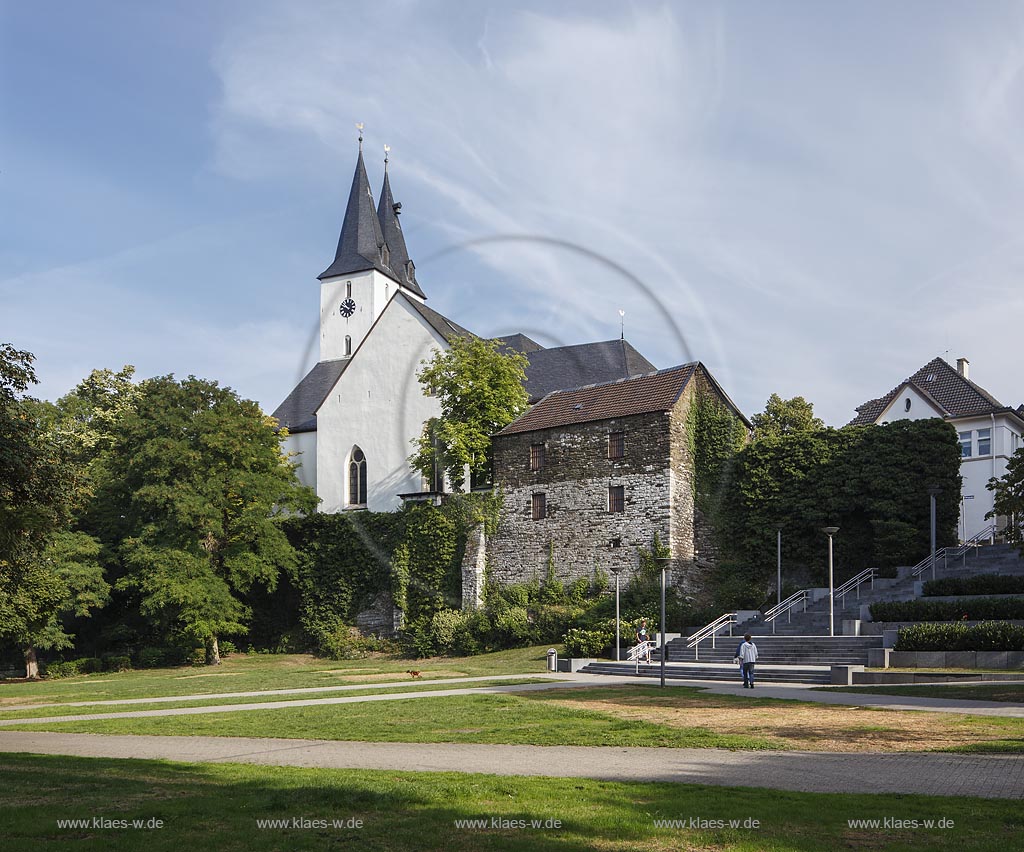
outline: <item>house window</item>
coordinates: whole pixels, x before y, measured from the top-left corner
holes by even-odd
[[[546,494],[543,492],[532,493],[532,520],[540,520],[546,518]]]
[[[624,498],[624,486],[619,485],[617,486],[609,486],[608,493],[608,511],[614,513],[622,513],[625,511]]]
[[[545,444],[532,444],[530,450],[530,470],[537,471],[543,468],[545,464]]]
[[[912,406],[912,402],[910,398],[909,397],[905,399],[905,412],[909,412]]]
[[[972,431],[959,432],[959,439],[962,458],[968,458],[972,456]]]
[[[991,454],[991,429],[988,428],[984,429],[979,429],[977,433],[978,437],[978,455],[982,456]]]
[[[351,298],[352,294],[352,282],[347,280],[346,285],[346,298]]]
[[[624,432],[618,431],[608,433],[608,459],[619,459],[624,457]]]
[[[345,337],[345,356],[351,356],[352,352],[352,343],[351,336],[347,335]]]
[[[359,447],[354,447],[349,466],[349,504],[354,506],[367,504],[367,465],[364,453]]]

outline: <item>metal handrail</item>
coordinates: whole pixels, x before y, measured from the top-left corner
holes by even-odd
[[[944,567],[947,567],[950,555],[954,559],[964,556],[966,562],[966,554],[970,549],[979,547],[983,539],[991,539],[995,532],[995,524],[990,524],[968,539],[957,547],[946,547],[937,549],[934,554],[930,554],[912,568],[911,574],[916,577],[922,574],[932,565],[933,556],[936,563],[941,556]]]
[[[646,655],[649,659],[650,651],[657,647],[654,641],[648,640],[638,644],[629,650],[627,660],[635,662],[636,672],[639,673],[639,664],[641,655]]]
[[[860,597],[859,588],[865,581],[870,581],[873,589],[874,579],[878,571],[874,568],[868,568],[853,577],[834,590],[834,596],[845,600],[845,594],[852,590],[856,590],[858,600]]]
[[[774,635],[776,628],[776,619],[781,615],[785,613],[787,616],[787,623],[791,623],[791,615],[792,611],[798,604],[803,603],[803,612],[806,612],[807,606],[807,602],[810,597],[810,590],[805,589],[797,592],[764,613],[764,621],[772,623],[772,630]]]
[[[710,636],[712,643],[712,648],[715,648],[715,638],[719,630],[727,626],[730,628],[730,637],[732,634],[731,626],[737,622],[736,613],[733,612],[724,614],[712,622],[706,625],[687,638],[687,648],[695,648],[695,660],[699,658],[699,642]]]

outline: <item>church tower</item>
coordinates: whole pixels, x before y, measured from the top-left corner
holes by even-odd
[[[375,209],[362,154],[362,137],[360,133],[358,158],[334,261],[319,277],[321,284],[320,339],[320,361],[327,361],[351,357],[395,293],[401,289],[410,297],[422,303],[426,298],[416,281],[414,264],[410,260],[398,217],[401,205],[394,202],[387,173],[387,159],[380,205]]]

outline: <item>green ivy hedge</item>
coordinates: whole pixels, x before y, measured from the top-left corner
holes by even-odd
[[[907,601],[880,602],[871,605],[870,611],[874,621],[894,622],[907,621],[947,621],[995,619],[1024,619],[1024,597],[1012,598],[968,598],[949,601],[933,601],[922,599]]]
[[[920,624],[900,629],[895,647],[895,651],[1024,651],[1024,626],[995,621],[987,621],[976,625],[969,625],[961,623],[943,624]]]
[[[1024,576],[989,574],[967,577],[952,577],[926,582],[923,587],[923,595],[927,597],[936,596],[1015,594],[1024,594]]]

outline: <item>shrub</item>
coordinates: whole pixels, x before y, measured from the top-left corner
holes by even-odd
[[[597,657],[604,653],[614,641],[614,633],[604,629],[593,629],[571,628],[563,638],[566,656],[572,658],[580,658]]]
[[[90,657],[66,661],[55,661],[41,667],[45,676],[55,679],[99,672],[103,667],[100,658]]]
[[[585,578],[579,578],[571,583],[566,591],[566,595],[570,603],[579,606],[585,605],[591,595],[591,583]]]
[[[103,665],[104,671],[115,672],[128,671],[132,669],[131,658],[127,655],[109,655],[103,658]]]
[[[138,667],[144,669],[161,667],[165,665],[167,658],[166,649],[160,648],[146,647],[138,651],[136,657],[136,663]]]
[[[237,653],[237,646],[231,640],[225,639],[219,641],[219,651],[222,657]]]
[[[192,649],[187,655],[185,662],[189,665],[197,667],[206,665],[206,649],[203,647],[198,647]]]
[[[969,577],[951,577],[925,582],[923,589],[923,596],[986,595],[1024,593],[1024,576],[988,574]]]
[[[880,602],[871,605],[871,613],[873,621],[944,621],[998,619],[1024,619],[1024,596],[1014,598],[970,598],[947,601],[916,600]]]
[[[57,661],[41,666],[44,676],[51,679],[57,679],[76,676],[80,674],[76,661]]]
[[[962,623],[940,624],[920,624],[900,629],[895,647],[896,651],[1024,651],[1024,626],[995,621],[987,621],[976,625],[969,625]]]

